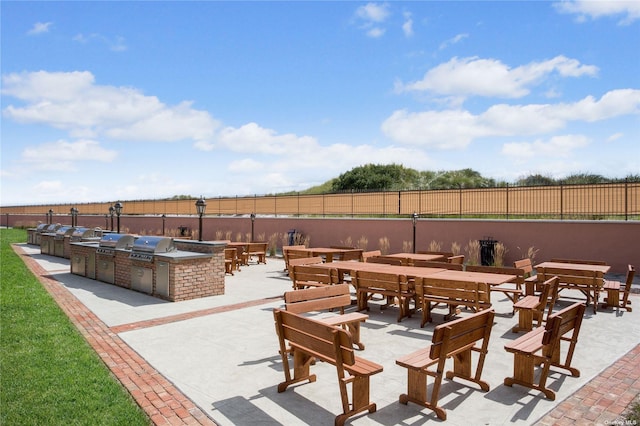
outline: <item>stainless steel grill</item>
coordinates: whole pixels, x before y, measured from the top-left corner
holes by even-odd
[[[132,250],[130,255],[130,259],[148,262],[152,262],[155,255],[162,253],[177,251],[172,238],[167,237],[145,236],[141,236],[136,239],[132,247]]]
[[[55,240],[64,240],[65,235],[66,236],[70,236],[75,230],[75,228],[70,226],[62,226],[56,230]]]
[[[99,237],[101,232],[100,228],[96,228],[76,227],[72,233],[70,238],[72,242],[77,242]]]
[[[129,250],[133,245],[135,239],[133,235],[125,234],[121,234],[111,233],[109,234],[104,234],[100,240],[98,248],[96,249],[96,253],[99,254],[111,256],[114,256],[115,250],[120,249]]]

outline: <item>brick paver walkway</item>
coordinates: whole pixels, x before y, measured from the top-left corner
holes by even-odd
[[[18,253],[104,362],[156,425],[216,425],[209,417],[179,390],[120,339],[117,333],[186,319],[271,302],[273,299],[265,299],[130,324],[109,328],[35,261],[17,246],[13,249]],[[536,424],[546,426],[591,425],[604,425],[625,424],[620,416],[640,393],[640,344],[564,401]]]

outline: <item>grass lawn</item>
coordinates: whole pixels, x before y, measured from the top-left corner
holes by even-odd
[[[103,363],[36,278],[13,251],[10,245],[17,242],[26,242],[26,231],[18,229],[0,229],[0,424],[4,426],[17,425],[151,425],[151,421]]]

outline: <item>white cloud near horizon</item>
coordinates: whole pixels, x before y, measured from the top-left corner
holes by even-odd
[[[73,137],[92,138],[104,136],[120,140],[135,141],[163,141],[167,142],[187,140],[197,141],[210,141],[220,124],[206,112],[194,109],[191,103],[186,101],[174,106],[165,105],[156,96],[148,96],[133,88],[97,85],[93,74],[87,71],[63,72],[51,72],[39,71],[35,72],[14,73],[2,76],[2,93],[24,102],[22,106],[9,105],[4,108],[3,114],[17,122],[42,124],[66,131]]]
[[[554,136],[547,140],[538,139],[533,142],[513,142],[504,144],[502,150],[502,154],[519,164],[528,162],[537,157],[562,158],[571,158],[574,150],[587,146],[590,142],[589,138],[583,135],[561,135]]]
[[[73,171],[75,162],[112,162],[118,155],[116,151],[103,148],[97,141],[89,140],[81,140],[70,142],[63,140],[59,140],[54,142],[46,143],[31,147],[26,148],[22,151],[21,160],[29,164],[29,170],[38,170]]]
[[[595,76],[598,72],[598,67],[590,65],[583,65],[579,61],[560,55],[552,59],[540,62],[532,62],[525,65],[512,68],[495,59],[483,59],[476,57],[459,58],[455,57],[445,63],[440,64],[426,72],[421,80],[408,83],[396,83],[396,92],[427,92],[442,96],[468,97],[475,96],[509,98],[519,98],[528,95],[531,87],[537,84],[554,72],[563,77]]]
[[[27,33],[29,35],[37,35],[41,34],[48,33],[53,25],[53,22],[36,22],[33,26]]]
[[[561,13],[577,15],[575,19],[579,22],[586,22],[587,18],[596,19],[603,17],[622,16],[622,18],[619,22],[620,25],[628,25],[636,20],[640,19],[640,1],[598,0],[564,0],[559,2],[554,3],[554,7]]]
[[[390,139],[398,143],[438,149],[463,149],[478,138],[543,134],[563,129],[570,121],[594,122],[619,116],[640,113],[640,90],[628,89],[620,89],[607,92],[598,100],[590,95],[573,103],[514,105],[501,104],[493,105],[482,113],[476,115],[462,109],[437,111],[410,112],[406,110],[396,110],[382,124],[381,129]]]

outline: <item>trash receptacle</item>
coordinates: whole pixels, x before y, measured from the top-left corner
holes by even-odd
[[[288,231],[288,245],[295,245],[295,238],[296,230],[294,229]]]
[[[495,245],[498,241],[493,239],[492,237],[485,237],[485,239],[480,240],[481,256],[481,265],[490,266],[494,264],[494,255]]]

